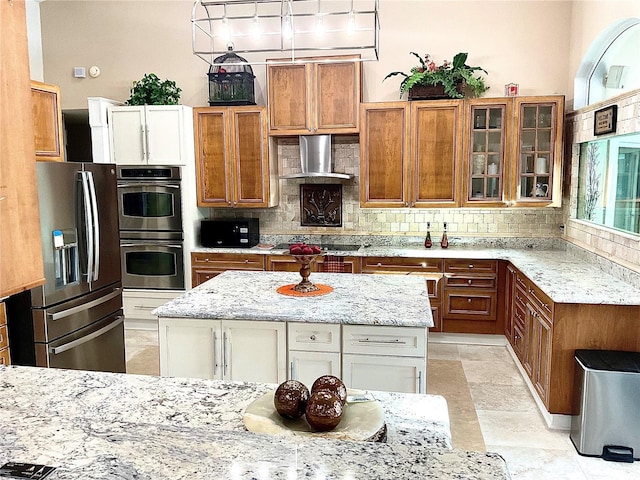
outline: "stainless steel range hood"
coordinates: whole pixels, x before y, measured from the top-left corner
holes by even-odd
[[[355,176],[351,174],[332,172],[331,143],[331,135],[314,135],[312,136],[299,136],[300,155],[301,163],[301,172],[282,176],[280,178],[314,178],[322,177],[329,178],[350,179]]]

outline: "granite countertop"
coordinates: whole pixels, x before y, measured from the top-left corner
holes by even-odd
[[[420,244],[410,246],[372,246],[362,247],[355,251],[332,251],[332,255],[344,255],[360,257],[373,256],[430,258],[483,259],[507,260],[531,279],[546,294],[556,303],[610,304],[617,305],[640,305],[640,288],[603,271],[598,265],[585,260],[564,249],[493,248],[477,247],[471,245],[457,246],[445,249],[436,246],[431,249],[426,249]],[[288,250],[278,249],[265,250],[257,247],[247,249],[228,249],[198,248],[196,252],[288,254]]]
[[[388,275],[382,276],[358,275],[344,273],[312,273],[309,278],[312,282],[331,286],[334,290],[326,295],[311,297],[293,297],[276,293],[279,286],[301,282],[300,274],[295,272],[233,271],[228,270],[154,310],[153,314],[159,317],[267,321],[290,321],[314,323],[333,323],[365,325],[432,327],[433,321],[426,285],[423,277]]]
[[[504,460],[497,454],[451,450],[445,399],[437,396],[373,392],[383,406],[389,431],[387,443],[353,442],[302,437],[256,434],[244,430],[241,418],[243,410],[254,399],[272,389],[275,385],[172,378],[28,367],[0,367],[0,463],[12,461],[58,466],[50,480],[115,478],[144,480],[221,478],[230,479],[299,479],[311,477],[329,479],[394,479],[437,478],[491,479],[510,478]]]

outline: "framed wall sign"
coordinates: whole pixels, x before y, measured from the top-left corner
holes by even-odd
[[[617,105],[612,105],[610,106],[596,111],[594,117],[594,135],[599,135],[613,133],[616,131],[617,121]]]

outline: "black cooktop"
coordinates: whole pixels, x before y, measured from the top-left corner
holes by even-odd
[[[350,244],[322,244],[324,245],[319,245],[321,249],[325,252],[334,251],[356,251],[360,249],[360,245]],[[287,243],[280,243],[275,246],[276,249],[287,249],[293,244]]]

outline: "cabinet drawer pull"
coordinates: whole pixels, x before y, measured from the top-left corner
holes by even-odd
[[[469,268],[474,268],[474,265],[473,264],[469,264]]]
[[[359,344],[360,343],[382,344],[403,344],[403,345],[407,343],[406,341],[401,341],[400,339],[386,340],[374,340],[367,338],[364,339],[358,339]]]
[[[137,305],[136,306],[135,304],[134,309],[141,310],[153,310],[158,307],[153,306]]]
[[[214,377],[217,373],[218,363],[216,355],[217,334],[214,331],[213,336],[213,349],[214,369],[213,374],[214,372]]]

